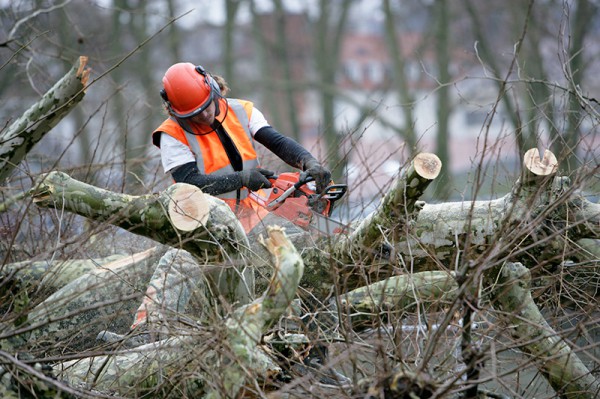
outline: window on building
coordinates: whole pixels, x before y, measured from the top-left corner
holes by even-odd
[[[380,63],[376,62],[369,62],[365,67],[365,75],[370,82],[377,84],[382,84],[384,77],[384,68]]]
[[[362,73],[362,71],[359,63],[355,61],[348,61],[345,65],[345,73],[349,80],[355,83],[357,83],[361,82],[363,78]]]

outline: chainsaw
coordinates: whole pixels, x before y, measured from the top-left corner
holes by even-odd
[[[269,178],[273,187],[269,189],[262,189],[266,196],[262,196],[257,192],[250,192],[249,197],[269,212],[286,219],[305,230],[312,229],[327,235],[349,232],[347,226],[330,218],[335,202],[342,198],[348,189],[346,184],[333,184],[325,188],[321,193],[317,195],[314,180],[311,176],[304,177],[298,172],[287,172]]]

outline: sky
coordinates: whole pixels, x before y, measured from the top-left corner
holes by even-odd
[[[179,0],[176,13],[177,16],[188,13],[177,22],[184,27],[190,27],[196,25],[199,19],[209,21],[214,24],[223,24],[225,17],[225,5],[223,0],[197,0],[193,1],[185,0]],[[301,12],[306,10],[314,9],[318,0],[283,0],[285,7],[289,10],[295,12]],[[273,2],[270,0],[255,0],[257,5],[258,12],[266,12],[273,9]],[[238,12],[238,18],[242,21],[246,21],[250,20],[249,6],[245,2]],[[156,0],[148,4],[158,9],[166,7],[166,4],[161,1]],[[96,4],[105,7],[109,7],[113,0],[95,0]],[[164,14],[166,10],[161,10],[160,13]]]
[[[193,10],[190,14],[183,18],[180,23],[192,25],[200,18],[205,19],[217,24],[223,23],[225,16],[225,8],[223,0],[197,0],[193,2],[186,0],[180,0],[179,11],[180,14]],[[300,12],[307,11],[313,14],[318,5],[318,0],[282,0],[286,9],[292,12]],[[353,5],[353,10],[362,15],[372,15],[379,7],[379,3],[372,0],[358,0]],[[255,0],[258,12],[266,12],[270,11],[274,8],[272,0]],[[245,5],[239,12],[238,18],[242,20],[250,20],[249,8]]]

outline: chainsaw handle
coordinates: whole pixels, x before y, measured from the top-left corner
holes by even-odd
[[[313,176],[307,175],[305,177],[300,174],[298,182],[295,183],[294,186],[297,189],[301,187],[303,185],[314,180]],[[274,183],[279,177],[279,175],[275,174],[270,176],[267,179],[272,183]]]
[[[299,181],[294,184],[294,188],[297,190],[298,189],[305,184],[309,182],[314,181],[314,177],[311,177],[313,176],[307,174],[301,173],[299,177]]]

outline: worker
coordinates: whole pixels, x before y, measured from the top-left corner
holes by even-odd
[[[228,88],[224,79],[210,74],[201,67],[190,63],[176,63],[167,70],[162,80],[163,88],[160,93],[169,116],[152,134],[152,143],[160,148],[163,168],[177,182],[195,185],[208,194],[222,198],[233,209],[247,234],[268,212],[248,197],[248,192],[271,187],[269,178],[275,174],[261,167],[253,141],[259,142],[289,165],[302,170],[305,176],[314,178],[317,193],[323,191],[330,183],[331,173],[316,160],[310,153],[294,140],[281,134],[268,124],[263,114],[249,101],[225,98]],[[144,331],[147,323],[165,325],[172,315],[182,314],[193,292],[202,292],[203,274],[198,272],[198,264],[189,253],[179,248],[172,248],[162,256],[151,279],[142,302],[135,314],[129,334],[123,335],[104,330],[98,334],[98,339],[107,342],[121,341],[136,330]],[[248,282],[253,277],[244,271],[240,285],[253,291],[253,284]],[[144,333],[140,342],[129,340],[134,346],[148,339],[148,334]],[[248,292],[248,298],[243,299],[249,301],[254,292]]]
[[[262,113],[249,101],[225,98],[229,89],[223,77],[210,75],[203,67],[189,63],[176,63],[169,68],[162,79],[163,87],[160,93],[169,116],[152,134],[152,143],[160,148],[163,168],[177,182],[192,184],[202,189],[205,193],[219,197],[229,204],[240,220],[247,233],[268,213],[248,197],[248,192],[272,187],[269,179],[274,173],[261,167],[255,147],[255,141],[263,145],[290,166],[302,170],[305,176],[313,177],[318,194],[330,183],[331,173],[305,149],[294,140],[281,134],[269,124]]]

